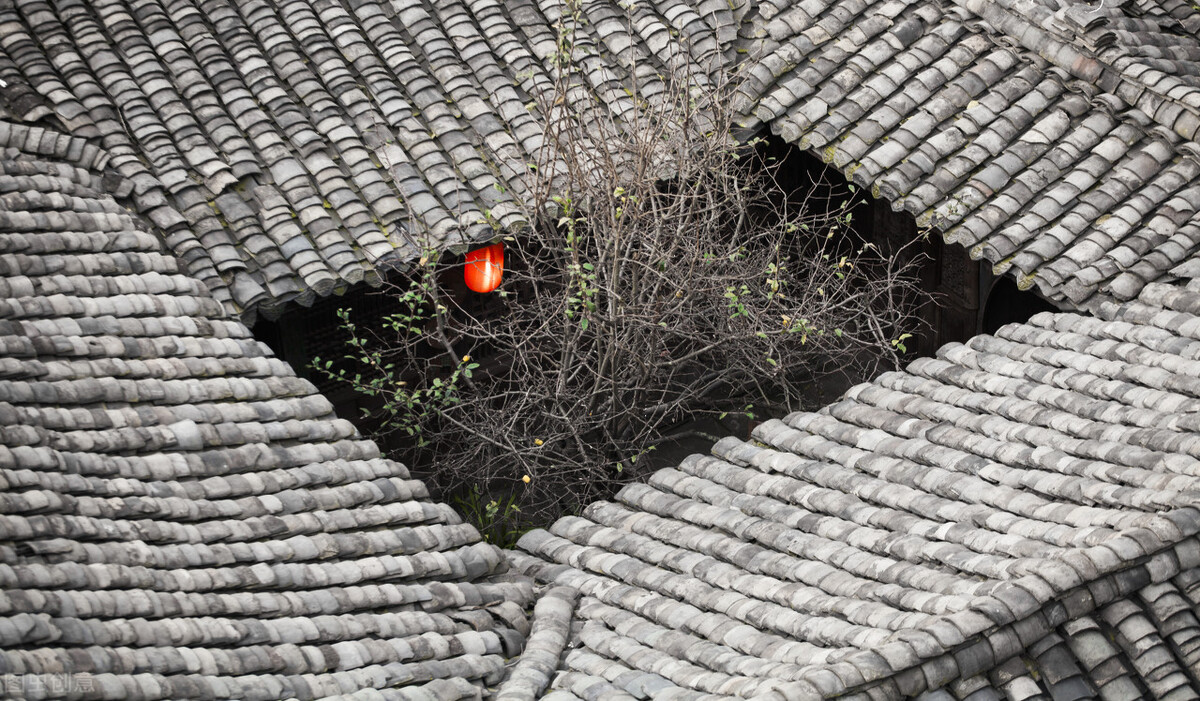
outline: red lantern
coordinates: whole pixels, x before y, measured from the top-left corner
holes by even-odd
[[[466,253],[466,265],[464,271],[464,279],[467,286],[473,291],[480,293],[491,292],[499,286],[502,278],[504,262],[504,243],[498,242]]]

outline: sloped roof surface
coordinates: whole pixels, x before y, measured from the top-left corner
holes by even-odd
[[[578,106],[556,102],[552,83],[560,45],[555,25],[564,8],[527,1],[480,0],[435,2],[207,0],[3,0],[0,4],[0,77],[18,90],[0,96],[21,119],[56,115],[73,134],[97,140],[110,152],[114,168],[133,182],[133,202],[154,222],[190,272],[237,311],[325,294],[363,280],[378,284],[380,269],[415,258],[424,248],[461,244],[524,226],[515,196],[530,194],[530,163],[547,163],[546,124]],[[661,90],[661,75],[693,61],[697,77],[722,69],[733,56],[734,19],[725,0],[706,0],[695,7],[672,1],[664,16],[651,6],[638,8],[636,30],[626,35],[616,5],[595,6],[589,16],[598,25],[580,31],[579,67],[602,103],[618,115],[632,113],[635,104],[622,85],[632,65],[645,96]]]
[[[10,85],[0,103],[22,120],[55,116],[70,132],[103,145],[133,186],[131,200],[152,220],[187,268],[235,311],[267,310],[366,281],[418,255],[423,247],[461,245],[525,226],[520,200],[538,197],[529,163],[553,163],[553,123],[600,110],[619,124],[639,109],[633,94],[652,103],[672,74],[700,83],[730,79],[741,85],[737,106],[750,130],[766,124],[995,265],[1066,306],[1087,306],[1097,296],[1131,300],[1147,282],[1199,278],[1200,206],[1200,12],[1182,0],[1079,3],[1050,0],[779,0],[560,3],[484,0],[397,2],[174,0],[0,1],[0,78]],[[570,26],[574,50],[566,61],[559,22]],[[572,88],[555,89],[563,75]]]
[[[506,676],[499,698],[902,698],[1190,698],[1200,693],[1200,294],[1169,285],[1199,278],[1200,77],[1196,11],[1185,2],[1060,3],[1053,0],[946,0],[580,3],[573,74],[620,120],[634,113],[631,75],[650,99],[671,72],[704,81],[735,73],[747,127],[770,126],[1053,299],[1096,314],[1043,314],[863,384],[826,409],[762,424],[752,441],[729,440],[523,540],[510,562],[543,585],[524,655],[507,674],[503,664],[522,644],[529,581],[501,575],[502,557],[352,428],[221,308],[243,311],[331,292],[417,254],[423,240],[447,246],[523,225],[516,203],[552,123],[592,103],[572,91],[556,99],[560,4],[482,0],[416,3],[189,0],[0,0],[0,481],[0,681],[17,695],[98,698],[460,698]],[[70,136],[13,123],[59,120]]]
[[[1025,0],[872,0],[778,2],[758,3],[738,104],[749,126],[765,123],[785,138],[821,155],[853,180],[942,231],[971,252],[1067,307],[1086,307],[1104,296],[1131,300],[1149,282],[1189,281],[1200,276],[1197,255],[1200,244],[1200,45],[1195,34],[1200,15],[1190,2],[1104,2],[1095,4]]]
[[[999,691],[1017,698],[1081,698],[1101,687],[1118,698],[1187,698],[1198,691],[1200,540],[1200,296],[1156,285],[1151,290],[1191,306],[1190,314],[1144,304],[1105,308],[1103,318],[1048,313],[958,345],[850,390],[841,400],[816,413],[801,412],[760,425],[749,442],[726,438],[707,456],[696,456],[550,527],[526,535],[511,558],[517,568],[556,588],[557,603],[536,615],[530,648],[562,639],[547,698],[818,698],[846,693],[894,699],[940,689],[935,698],[996,698]],[[529,673],[515,677],[509,698],[529,698],[541,691]]]
[[[383,688],[373,699],[474,697],[520,647],[526,586],[486,581],[503,566],[502,555],[444,505],[431,502],[423,485],[332,413],[331,404],[264,347],[168,255],[145,226],[105,192],[123,179],[107,169],[107,155],[80,139],[0,121],[0,552],[0,682],[7,698],[315,698]]]

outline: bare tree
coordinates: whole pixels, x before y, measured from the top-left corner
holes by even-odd
[[[802,406],[824,379],[838,372],[861,378],[895,365],[918,321],[913,311],[924,301],[911,270],[912,258],[887,257],[852,234],[849,193],[831,198],[783,190],[776,169],[755,142],[735,143],[729,87],[686,76],[639,103],[641,109],[617,114],[583,92],[565,69],[560,86],[536,99],[549,125],[545,153],[530,169],[524,204],[531,227],[507,238],[505,279],[489,314],[469,311],[449,289],[455,263],[432,253],[394,291],[398,305],[378,340],[351,324],[351,367],[324,361],[317,365],[380,400],[384,428],[403,434],[404,458],[438,489],[495,522],[483,525],[485,534],[502,541],[514,518],[537,524],[601,497],[638,475],[648,453],[705,417],[775,415]]]

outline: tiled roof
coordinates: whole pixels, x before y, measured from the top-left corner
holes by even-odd
[[[686,65],[697,80],[736,73],[747,127],[775,129],[1053,299],[1094,314],[1043,314],[859,386],[828,408],[762,424],[751,441],[729,440],[525,539],[509,562],[544,587],[527,631],[530,580],[505,574],[501,555],[330,410],[330,405],[227,315],[328,293],[417,255],[423,235],[444,246],[522,227],[516,201],[553,120],[570,116],[577,94],[552,98],[559,4],[474,0],[403,3],[278,0],[0,0],[0,599],[0,682],[8,696],[86,698],[470,698],[504,677],[499,699],[903,698],[1189,698],[1200,688],[1200,295],[1179,284],[1200,278],[1200,43],[1190,2],[1135,0],[1088,5],[1042,0],[807,0],[579,3],[577,73],[619,119],[637,108],[620,81],[635,72],[644,95]],[[17,124],[60,121],[70,136]]]
[[[663,75],[726,76],[740,84],[739,107],[749,130],[768,125],[947,236],[1060,303],[1084,307],[1097,294],[1130,300],[1147,282],[1197,279],[1200,241],[1200,12],[1182,0],[1086,4],[1053,0],[725,0],[579,3],[572,65],[575,88],[556,96],[561,4],[488,0],[390,2],[179,0],[8,0],[0,5],[0,79],[9,84],[0,101],[22,120],[55,116],[70,132],[102,144],[133,187],[131,197],[193,274],[237,312],[328,294],[413,258],[425,246],[461,245],[526,226],[519,201],[532,195],[530,163],[545,163],[554,123],[601,105],[619,122],[638,110],[629,85],[650,100],[663,90]]]
[[[133,183],[132,201],[153,221],[188,270],[237,312],[297,298],[302,302],[364,280],[378,285],[381,269],[413,259],[425,248],[461,244],[525,226],[516,196],[530,194],[530,163],[545,163],[545,125],[579,106],[554,102],[552,69],[560,49],[555,25],[562,8],[527,1],[459,0],[433,2],[209,0],[5,0],[0,3],[0,78],[11,86],[0,95],[19,119],[56,115],[73,134],[99,141],[110,153],[113,167]],[[615,6],[599,5],[579,34],[580,64],[601,102],[618,115],[633,112],[633,99],[620,84],[632,64],[646,96],[662,89],[661,73],[692,61],[716,72],[733,56],[734,20],[725,0],[706,0],[693,7],[674,1],[664,17],[647,7],[637,10],[638,24],[631,36],[613,16]],[[554,104],[564,114],[540,115],[542,103]],[[679,32],[693,40],[685,49]]]
[[[553,608],[536,612],[530,645],[557,646],[556,672],[502,689],[503,699],[534,698],[549,684],[548,698],[822,698],[900,698],[936,689],[935,698],[1078,698],[1102,686],[1107,698],[1190,698],[1200,687],[1200,538],[1200,295],[1153,284],[1140,303],[1100,308],[1101,317],[1047,313],[942,351],[854,389],[818,413],[801,412],[759,425],[751,441],[723,439],[709,456],[695,456],[543,530],[527,534],[511,557],[516,568],[556,588]]]
[[[502,555],[444,505],[432,502],[424,486],[332,412],[331,404],[262,345],[167,254],[145,225],[105,193],[123,183],[107,154],[81,139],[0,121],[0,564],[0,689],[6,698],[142,699],[315,698],[381,689],[369,699],[444,699],[477,696],[483,684],[500,678],[505,659],[520,649],[528,585],[488,579],[504,568]]]
[[[1200,42],[1195,35],[1200,13],[1187,2],[1102,2],[1094,5],[1050,0],[803,0],[759,2],[751,30],[740,105],[748,127],[761,124],[825,158],[853,181],[869,188],[972,252],[1067,307],[1091,306],[1096,294],[1131,300],[1149,282],[1189,281],[1200,277]]]

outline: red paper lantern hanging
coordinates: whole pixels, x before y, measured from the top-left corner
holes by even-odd
[[[487,293],[496,289],[501,284],[504,262],[504,243],[498,242],[466,253],[466,263],[464,271],[464,279],[467,286],[473,291],[480,293]]]

